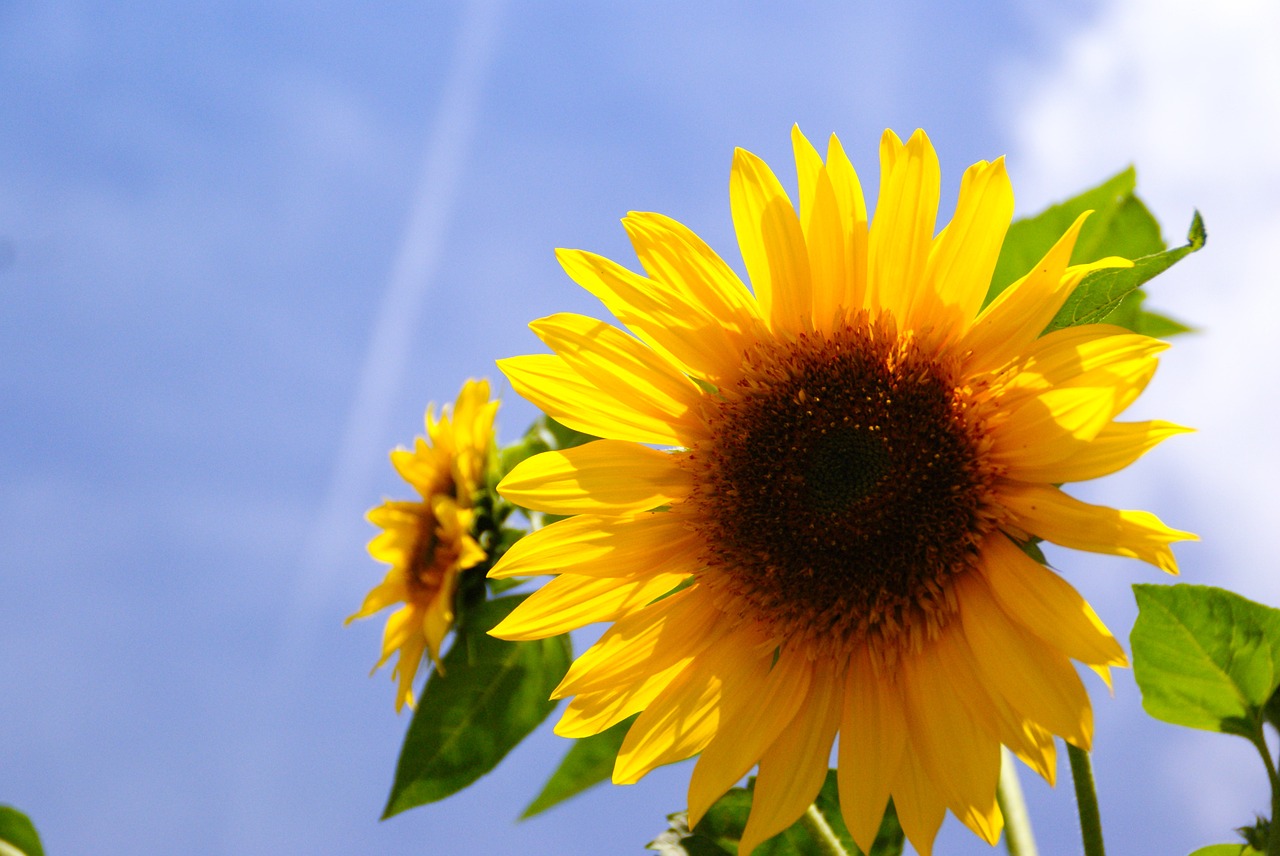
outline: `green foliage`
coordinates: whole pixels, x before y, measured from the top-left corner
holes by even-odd
[[[1240,735],[1252,740],[1260,731],[1264,709],[1280,684],[1280,611],[1258,604],[1230,592],[1212,587],[1185,585],[1169,586],[1137,585],[1134,589],[1140,611],[1131,635],[1135,679],[1142,692],[1144,709],[1155,718],[1178,725]]]
[[[1107,321],[1114,323],[1128,322],[1125,326],[1139,330],[1179,324],[1157,315],[1149,323],[1141,317],[1142,310],[1137,289],[1187,255],[1202,248],[1207,237],[1199,212],[1195,212],[1187,236],[1188,243],[1178,248],[1136,258],[1133,267],[1097,270],[1087,275],[1046,329],[1046,332],[1070,326]]]
[[[548,697],[567,671],[572,656],[567,635],[533,642],[507,642],[487,635],[524,597],[504,597],[482,603],[466,616],[466,622],[458,627],[457,638],[443,660],[444,672],[432,672],[407,733],[383,819],[412,807],[440,800],[466,787],[491,770],[556,707]]]
[[[1235,844],[1222,844],[1212,845],[1197,849],[1189,856],[1262,856],[1261,852],[1254,849],[1247,844],[1237,843]]]
[[[754,777],[745,788],[733,788],[718,800],[693,831],[688,828],[684,812],[669,816],[669,829],[647,847],[666,856],[738,856],[738,846],[750,809],[754,784]],[[789,856],[793,854],[827,852],[828,848],[816,838],[812,827],[803,818],[794,825],[762,843],[752,856]],[[840,814],[835,770],[830,772],[812,807],[836,836],[847,853],[862,856],[862,852],[852,840]],[[904,846],[904,836],[890,801],[869,856],[900,856]]]
[[[522,813],[521,819],[532,817],[608,779],[625,736],[635,718],[634,715],[595,735],[574,740],[570,749],[536,798]]]
[[[1190,330],[1185,324],[1143,308],[1144,294],[1138,290],[1141,285],[1204,243],[1204,228],[1198,213],[1194,216],[1188,245],[1168,252],[1157,221],[1135,193],[1136,174],[1132,166],[1091,189],[1033,216],[1013,222],[1008,232],[985,300],[989,302],[1008,286],[1033,268],[1083,211],[1094,211],[1083,226],[1072,255],[1072,264],[1089,262],[1113,255],[1136,261],[1135,269],[1095,271],[1086,278],[1046,331],[1076,324],[1105,320],[1147,335],[1162,337]]]
[[[28,817],[13,807],[6,805],[0,805],[0,856],[9,856],[13,854],[20,856],[43,856],[44,852],[37,831]]]

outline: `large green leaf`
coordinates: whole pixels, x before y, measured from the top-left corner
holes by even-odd
[[[1126,299],[1135,299],[1140,287],[1155,276],[1163,272],[1188,254],[1198,251],[1205,244],[1206,234],[1202,220],[1198,211],[1194,215],[1187,234],[1188,243],[1180,247],[1137,258],[1131,268],[1112,268],[1095,271],[1086,276],[1048,326],[1045,332],[1076,325],[1101,322],[1120,309]]]
[[[685,813],[669,816],[669,829],[647,847],[666,856],[737,856],[739,843],[750,811],[754,782],[753,778],[746,788],[733,788],[717,801],[693,830],[688,829]],[[827,852],[827,848],[816,838],[812,827],[803,818],[797,823],[762,843],[752,856],[783,856]],[[846,852],[859,856],[863,853],[852,840],[840,814],[835,770],[829,771],[826,780],[812,807],[838,839]],[[900,856],[904,846],[904,837],[891,801],[868,856]]]
[[[1189,856],[1263,856],[1260,852],[1243,843],[1225,844],[1210,845],[1196,850]]]
[[[524,597],[505,597],[485,602],[469,614],[454,643],[443,660],[444,672],[432,672],[405,737],[384,819],[409,808],[442,799],[466,787],[490,770],[556,707],[549,695],[567,671],[571,656],[567,635],[533,642],[510,642],[489,636],[486,631],[496,626]]]
[[[0,856],[43,856],[44,852],[37,831],[28,817],[23,813],[8,805],[0,805]]]
[[[1186,585],[1135,585],[1134,590],[1140,610],[1131,634],[1134,676],[1141,691],[1145,710],[1153,717],[1174,724],[1250,737],[1258,732],[1264,707],[1280,685],[1280,611],[1248,600],[1236,594],[1213,587]]]
[[[620,747],[635,716],[626,719],[598,734],[574,740],[571,747],[540,793],[521,815],[522,819],[529,818],[582,792],[593,786],[609,779]]]

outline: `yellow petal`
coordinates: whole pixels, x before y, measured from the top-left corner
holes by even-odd
[[[854,655],[845,684],[845,696],[839,746],[838,783],[842,815],[853,839],[864,852],[870,851],[886,809],[893,779],[901,763],[906,740],[903,705],[900,688],[889,677],[878,673],[864,650]]]
[[[1059,545],[1069,548],[1141,559],[1171,574],[1177,574],[1177,564],[1169,545],[1174,542],[1199,539],[1194,534],[1169,528],[1153,515],[1145,511],[1120,510],[1084,503],[1049,485],[1006,482],[998,488],[999,502],[1014,515],[1014,523],[1026,531]]]
[[[556,257],[572,279],[597,297],[629,329],[656,351],[691,375],[715,383],[740,366],[742,341],[758,334],[759,315],[737,310],[732,314],[713,315],[702,307],[697,293],[678,283],[667,283],[642,277],[605,258],[581,251],[559,250]]]
[[[800,131],[798,126],[793,126],[792,137],[800,183],[801,221],[808,253],[812,285],[812,325],[819,331],[831,331],[848,306],[845,263],[847,254],[848,225],[842,215],[834,187],[820,156]]]
[[[622,221],[640,261],[651,279],[678,290],[702,318],[720,319],[725,331],[735,331],[739,336],[751,330],[760,319],[758,304],[732,268],[697,235],[679,222],[660,214],[649,212],[630,212]],[[728,346],[731,353],[735,350],[737,340],[733,339]]]
[[[837,295],[837,305],[856,310],[865,304],[867,287],[869,233],[867,212],[863,192],[855,170],[834,133],[829,140],[826,167],[837,202],[840,220],[846,231],[844,270],[846,274],[843,295]]]
[[[761,757],[748,821],[740,840],[739,853],[749,855],[757,845],[791,825],[802,815],[818,794],[826,777],[832,745],[838,728],[842,709],[844,672],[830,661],[818,659],[813,665],[813,673],[807,695],[793,719]]]
[[[1064,654],[1052,650],[1042,641],[1011,621],[997,603],[980,574],[964,574],[954,583],[961,614],[964,635],[986,686],[1003,697],[1013,709],[1081,748],[1088,749],[1092,735],[1092,713],[1088,697],[1075,671]]]
[[[738,148],[735,152],[730,185],[730,199],[733,222],[746,269],[758,302],[772,329],[779,331],[801,332],[812,312],[810,272],[804,237],[793,205],[769,167],[756,156]]]
[[[696,386],[670,363],[644,344],[614,327],[596,319],[570,313],[562,313],[535,321],[529,327],[575,371],[623,409],[637,410],[654,421],[672,424],[673,433],[682,439],[691,436],[700,422],[696,411],[702,395]]]
[[[713,803],[746,774],[792,721],[807,694],[812,674],[812,665],[803,652],[796,649],[782,652],[771,670],[772,652],[765,648],[763,655],[751,660],[744,679],[729,685],[725,698],[724,727],[704,749],[694,769],[689,785],[688,808],[690,827],[696,826]]]
[[[881,186],[869,237],[869,304],[889,312],[896,318],[901,331],[917,329],[917,318],[931,318],[938,299],[934,293],[923,291],[925,270],[935,225],[940,189],[940,173],[936,154],[924,131],[917,130],[904,147],[892,131],[886,131],[881,142]]]
[[[541,453],[521,462],[499,483],[497,490],[508,500],[523,507],[555,514],[567,515],[583,512],[614,514],[645,510],[668,504],[687,495],[691,478],[674,455],[634,443],[614,440],[599,440],[568,449]]]
[[[942,307],[958,321],[962,332],[977,314],[985,297],[1014,208],[1013,191],[1005,168],[1004,159],[1000,158],[993,163],[981,162],[970,167],[963,176],[954,217],[934,241],[929,255],[926,273],[927,290],[935,292]]]
[[[751,686],[758,690],[769,661],[751,648],[756,632],[748,627],[727,635],[710,646],[689,665],[643,712],[629,730],[619,751],[613,774],[614,784],[633,784],[657,766],[685,759],[701,751],[727,722],[732,722],[727,727],[737,730],[739,724],[726,718],[726,687],[735,682],[742,683],[743,674],[752,676]]]
[[[997,840],[1002,822],[995,798],[1000,762],[999,742],[991,734],[995,724],[971,654],[962,637],[958,622],[952,622],[933,640],[902,661],[906,719],[915,755],[944,802],[960,820],[992,845]]]
[[[1063,277],[1081,228],[1090,211],[1081,214],[1030,272],[1003,290],[979,315],[970,329],[959,342],[957,351],[971,354],[966,362],[966,370],[973,374],[997,369],[1026,350],[1040,335],[1067,299],[1077,280]]]
[[[695,568],[699,538],[690,531],[685,516],[668,512],[642,513],[618,517],[580,515],[550,524],[519,539],[489,572],[489,578],[565,573],[604,577],[624,576],[641,572],[664,573],[683,568]]]
[[[1173,435],[1190,432],[1192,429],[1161,421],[1147,421],[1132,423],[1108,423],[1093,440],[1079,443],[1063,459],[1037,463],[1029,458],[1014,458],[1006,463],[1007,475],[1012,479],[1028,482],[1062,483],[1083,481],[1108,475],[1127,467],[1159,443]]]
[[[516,641],[536,640],[559,635],[596,622],[613,621],[637,611],[669,592],[689,576],[677,573],[652,573],[645,571],[626,576],[614,577],[593,577],[574,574],[562,574],[550,580],[530,595],[521,605],[488,633],[499,638]]]
[[[597,734],[648,706],[689,664],[689,660],[680,660],[665,669],[646,675],[627,685],[597,692],[580,694],[570,700],[554,731],[559,736],[570,738],[579,738]]]
[[[697,585],[693,585],[621,619],[606,631],[600,639],[576,660],[552,695],[556,698],[620,687],[682,661],[691,661],[727,630],[723,614],[709,602],[708,597]]]
[[[946,811],[946,806],[935,783],[925,771],[912,745],[908,743],[903,755],[903,760],[897,771],[892,789],[895,808],[901,826],[905,835],[920,856],[931,856],[933,843]]]
[[[1090,665],[1105,666],[1126,666],[1127,660],[1121,647],[1090,605],[1072,586],[1054,572],[1028,556],[1002,534],[996,533],[984,543],[981,553],[983,561],[980,569],[997,601],[1008,615],[1020,622],[1024,628],[1067,656]]]
[[[993,424],[990,433],[993,441],[989,459],[992,463],[1009,468],[1020,466],[1046,466],[1075,454],[1083,444],[1093,441],[1115,417],[1133,402],[1149,382],[1158,364],[1152,359],[1140,358],[1091,370],[1069,382],[1024,398],[1008,407],[1006,420]]]
[[[682,421],[673,421],[649,411],[636,408],[605,393],[574,370],[559,355],[539,354],[497,360],[497,364],[510,381],[514,390],[548,415],[570,428],[604,438],[670,446],[685,445],[687,425]]]

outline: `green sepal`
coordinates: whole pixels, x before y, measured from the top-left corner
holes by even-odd
[[[1046,328],[1046,332],[1075,325],[1125,320],[1123,311],[1115,319],[1110,316],[1123,309],[1126,300],[1136,301],[1141,286],[1186,256],[1202,248],[1206,240],[1206,234],[1200,213],[1195,211],[1187,235],[1187,243],[1180,247],[1136,258],[1131,268],[1110,268],[1093,271],[1083,279],[1055,317]],[[1127,325],[1132,329],[1139,329],[1146,323],[1138,313],[1142,311],[1139,306],[1130,310],[1133,316]],[[1162,322],[1169,323],[1167,318],[1149,322],[1157,326]]]
[[[9,851],[15,852],[21,856],[44,856],[42,844],[34,825],[24,813],[9,805],[0,805],[0,855]]]
[[[437,801],[458,792],[494,768],[502,758],[547,717],[557,704],[549,696],[567,671],[572,656],[567,635],[530,642],[509,642],[487,634],[525,598],[520,596],[485,601],[468,614],[466,622],[458,627],[454,644],[443,659],[444,672],[432,671],[407,732],[383,819],[416,806]]]
[[[1135,679],[1141,691],[1144,709],[1155,718],[1178,725],[1243,736],[1252,741],[1259,730],[1264,710],[1280,685],[1280,610],[1261,605],[1219,588],[1181,584],[1176,586],[1134,585],[1139,612],[1130,637]]]
[[[636,716],[632,716],[595,735],[574,740],[571,747],[537,796],[521,814],[520,819],[530,818],[592,787],[609,779],[624,738]]]
[[[648,845],[648,849],[657,851],[665,856],[737,856],[739,843],[749,815],[755,780],[753,776],[746,788],[733,788],[717,801],[693,830],[689,829],[685,812],[669,815],[669,829]],[[811,829],[802,818],[790,827],[761,843],[751,856],[790,856],[797,854],[828,852],[826,847],[816,840]],[[813,805],[850,856],[864,856],[849,834],[840,812],[835,771],[831,769]],[[900,856],[904,846],[904,837],[891,801],[868,856]]]

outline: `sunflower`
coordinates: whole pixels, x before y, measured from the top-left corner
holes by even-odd
[[[470,380],[463,385],[451,414],[446,404],[438,420],[430,405],[425,414],[426,437],[417,437],[413,450],[397,449],[390,454],[395,469],[421,495],[418,501],[389,500],[369,511],[366,519],[383,530],[367,546],[372,557],[391,565],[383,582],[370,591],[359,610],[347,619],[347,623],[403,602],[403,606],[388,617],[384,632],[382,653],[374,672],[398,651],[391,678],[398,681],[395,701],[397,710],[414,705],[413,682],[425,651],[439,671],[441,643],[454,622],[453,602],[459,573],[482,562],[487,555],[473,535],[473,496],[482,487],[493,440],[493,422],[499,402],[489,400],[489,382]]]
[[[555,314],[530,325],[554,353],[500,361],[515,389],[558,421],[604,439],[523,461],[497,488],[517,505],[567,517],[518,542],[491,576],[557,574],[492,632],[505,639],[535,639],[596,622],[615,622],[573,665],[554,695],[572,697],[556,730],[569,738],[594,734],[639,711],[617,756],[613,781],[630,784],[660,765],[699,755],[687,794],[690,825],[757,764],[753,806],[739,849],[743,854],[797,820],[821,788],[835,742],[841,810],[856,843],[868,851],[890,797],[915,849],[927,855],[947,809],[991,844],[1003,828],[995,793],[1003,743],[1052,783],[1056,736],[1087,750],[1092,732],[1091,705],[1071,660],[1101,672],[1127,663],[1121,648],[1080,594],[1034,556],[1036,539],[1076,549],[1135,557],[1176,573],[1170,542],[1192,538],[1146,513],[1085,504],[1058,487],[1117,471],[1181,428],[1161,421],[1115,422],[1149,381],[1164,343],[1112,326],[1092,323],[1040,335],[1087,271],[1132,264],[1120,258],[1070,265],[1081,216],[1031,271],[982,307],[1014,205],[1003,159],[975,164],[964,174],[953,221],[934,235],[940,167],[926,134],[882,138],[880,193],[870,222],[856,174],[834,135],[824,159],[795,128],[799,212],[765,162],[739,149],[730,182],[731,215],[753,292],[690,230],[661,214],[631,213],[623,221],[647,277],[588,252],[559,251],[561,265],[632,333],[579,314]]]

